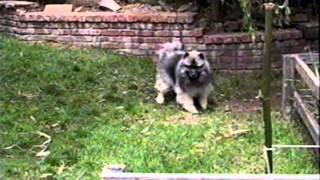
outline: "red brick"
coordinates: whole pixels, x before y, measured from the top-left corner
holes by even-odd
[[[114,29],[125,29],[126,28],[126,24],[124,23],[110,23],[109,26],[109,28]]]
[[[117,49],[124,48],[124,44],[120,43],[112,42],[104,42],[100,43],[100,45],[101,48],[113,49]]]
[[[222,44],[223,42],[223,37],[218,36],[214,36],[213,38],[212,36],[212,43],[215,44]]]
[[[117,14],[116,16],[115,14],[113,15],[103,16],[103,17],[102,21],[105,22],[118,22]]]
[[[156,49],[156,48],[158,44],[152,43],[143,43],[138,45],[140,46],[137,48],[150,50],[152,49]]]
[[[126,30],[122,30],[121,32],[120,30],[120,35],[123,36],[135,36],[136,35],[134,31]]]
[[[141,31],[136,31],[136,35],[139,36],[144,36],[149,37],[150,36],[154,36],[154,32],[153,31],[143,30]]]
[[[301,31],[295,30],[296,31],[291,31],[291,36],[295,39],[302,39],[303,37],[303,33]]]
[[[117,17],[117,21],[120,22],[128,22],[129,19],[127,15],[122,14],[118,14]]]
[[[235,41],[233,41],[233,37],[231,36],[223,36],[222,39],[223,39],[223,43],[226,44],[231,44]]]
[[[150,19],[151,22],[160,23],[161,22],[165,22],[166,21],[166,17],[164,16],[158,15],[154,15],[156,16],[151,16]]]
[[[121,43],[126,42],[134,42],[135,37],[134,39],[134,37],[129,37],[113,36],[112,37],[108,36],[109,37],[103,36],[105,37],[100,37],[98,38],[102,40],[103,39],[107,40],[105,41],[116,42],[123,42]]]
[[[117,30],[105,29],[107,30],[102,30],[101,33],[101,35],[106,36],[133,36],[137,35],[135,33],[135,31],[125,30]]]
[[[91,29],[75,29],[71,31],[71,35],[96,35],[96,36],[101,34],[101,30]]]
[[[224,37],[220,35],[206,35],[208,36],[204,36],[204,43],[207,44],[221,44],[223,43],[223,39]]]
[[[127,15],[127,20],[126,18],[127,22],[137,22],[138,20],[137,16],[131,15],[129,15],[131,14]]]
[[[105,29],[107,30],[102,30],[101,35],[104,36],[117,36],[121,33],[117,30],[113,30]]]
[[[194,22],[194,19],[195,13],[179,13],[177,16],[176,23],[188,23],[190,24]]]
[[[141,43],[163,43],[168,42],[172,39],[165,37],[146,37],[142,38],[139,38],[138,42]]]
[[[184,30],[182,31],[182,35],[184,36],[191,37],[189,36],[194,37],[201,37],[203,34],[203,28],[197,28],[193,30]]]
[[[154,34],[156,36],[164,37],[168,37],[173,36],[173,33],[170,31],[155,31]]]
[[[183,43],[188,44],[194,44],[198,43],[198,42],[197,38],[189,37],[184,37],[182,40]]]
[[[204,44],[186,44],[185,47],[187,50],[207,50],[207,46]]]
[[[243,43],[249,43],[253,41],[252,38],[253,37],[249,34],[243,34],[241,37],[240,42]]]
[[[150,22],[151,20],[151,16],[145,15],[136,16],[132,15],[131,17],[130,15],[130,21],[128,22]]]
[[[129,49],[134,49],[139,48],[139,45],[141,44],[137,43],[128,42],[124,43],[122,44],[124,44],[124,48]]]

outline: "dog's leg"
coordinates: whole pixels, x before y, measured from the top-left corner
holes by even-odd
[[[202,95],[199,100],[200,100],[200,105],[203,110],[206,110],[207,109],[208,101],[207,102],[208,95]]]
[[[160,92],[159,92],[156,98],[156,102],[159,104],[163,104],[164,102],[164,98],[165,100],[164,95],[164,93]]]
[[[176,99],[177,103],[181,104],[184,109],[192,113],[198,113],[198,111],[194,105],[193,98],[187,94],[185,93],[178,93]]]
[[[156,98],[157,99],[155,99],[158,104],[163,104],[165,100],[164,96],[166,92],[167,93],[170,89],[170,85],[169,85],[161,79],[161,78],[159,75],[155,78],[157,79],[155,84],[155,88],[158,90],[158,94]]]
[[[213,89],[213,86],[211,85],[210,84],[202,94],[199,99],[200,105],[203,110],[206,110],[207,109],[208,101],[208,97],[210,93]]]

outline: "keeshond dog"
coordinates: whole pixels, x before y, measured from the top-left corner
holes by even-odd
[[[195,50],[187,52],[182,50],[182,44],[179,42],[173,42],[169,43],[161,44],[161,48],[157,51],[158,58],[157,65],[157,71],[155,87],[158,92],[156,99],[156,103],[163,104],[165,100],[165,94],[172,90],[176,93],[176,102],[182,106],[186,110],[192,113],[199,113],[195,105],[195,100],[200,104],[201,108],[205,110],[207,107],[207,100],[208,96],[213,89],[212,81],[213,81],[212,73],[210,65],[204,54]]]

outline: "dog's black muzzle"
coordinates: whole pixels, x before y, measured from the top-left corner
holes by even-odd
[[[201,72],[199,72],[196,70],[191,70],[187,71],[187,73],[188,77],[192,80],[195,80],[199,78]]]

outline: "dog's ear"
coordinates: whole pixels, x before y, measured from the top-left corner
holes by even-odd
[[[190,57],[188,56],[191,55],[187,52],[186,52],[183,57],[184,58]]]
[[[204,60],[205,58],[204,54],[203,53],[199,53],[199,55],[198,55],[200,59]]]

